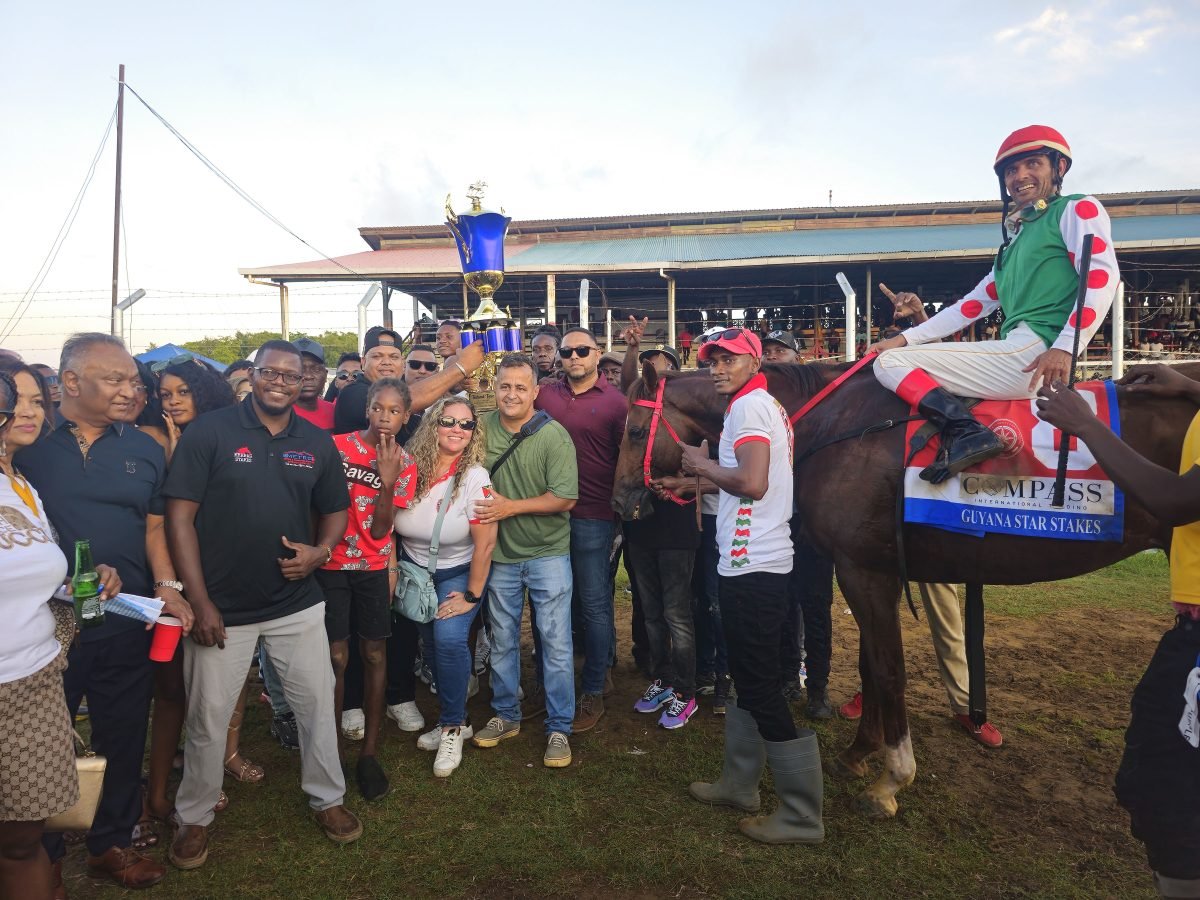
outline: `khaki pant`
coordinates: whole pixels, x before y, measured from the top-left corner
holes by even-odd
[[[932,638],[940,675],[946,690],[951,708],[955,714],[969,714],[969,688],[964,629],[956,584],[930,584],[922,583],[918,585]]]
[[[311,808],[318,811],[342,804],[346,786],[339,758],[334,708],[334,679],[325,627],[325,602],[292,615],[252,625],[226,626],[225,648],[205,647],[185,638],[184,671],[187,699],[185,769],[175,803],[182,824],[211,825],[222,786],[227,729],[259,638],[282,683],[284,695],[295,716],[299,734],[302,788],[308,795]]]

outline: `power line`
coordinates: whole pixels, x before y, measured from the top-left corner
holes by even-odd
[[[114,109],[83,182],[46,256],[17,307],[5,322],[3,327],[4,333],[0,335],[0,342],[8,339],[20,324],[22,318],[32,303],[38,289],[48,276],[57,256],[70,232],[81,206],[116,119],[116,108],[114,104]]]

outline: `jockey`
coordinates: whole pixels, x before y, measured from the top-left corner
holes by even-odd
[[[1061,194],[1062,180],[1072,164],[1071,151],[1063,135],[1049,126],[1033,125],[1014,131],[1001,145],[994,163],[1003,201],[1002,242],[991,270],[967,296],[896,337],[875,343],[869,349],[880,353],[873,366],[877,379],[941,429],[941,447],[937,460],[921,472],[921,478],[936,484],[966,468],[1000,453],[1005,448],[999,437],[977,422],[959,398],[1011,399],[1032,398],[1040,386],[1069,379],[1076,328],[1080,327],[1079,347],[1085,347],[1101,325],[1115,297],[1119,274],[1107,212],[1093,196]],[[1000,308],[1004,315],[999,341],[932,343],[959,331]],[[1089,232],[1094,235],[1088,287],[1080,324],[1074,312],[1083,237]],[[920,298],[902,292],[893,301],[899,304]]]

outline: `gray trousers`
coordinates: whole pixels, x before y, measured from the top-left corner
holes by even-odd
[[[325,628],[325,606],[324,601],[299,613],[253,625],[228,626],[224,649],[202,646],[185,638],[184,672],[187,695],[185,770],[176,798],[176,808],[182,824],[211,825],[223,782],[227,729],[260,636],[266,653],[279,675],[285,698],[295,714],[300,744],[302,787],[316,812],[343,803],[346,787],[339,758],[334,708],[334,680]]]

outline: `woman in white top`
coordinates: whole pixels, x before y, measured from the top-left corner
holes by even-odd
[[[51,898],[57,877],[40,842],[46,819],[72,808],[79,798],[71,725],[61,677],[66,667],[65,647],[75,634],[70,606],[59,603],[61,628],[47,601],[64,580],[69,566],[57,543],[39,496],[12,464],[13,453],[40,438],[50,400],[42,378],[25,364],[9,363],[0,369],[0,566],[0,621],[0,754],[0,897]],[[119,591],[121,582],[111,567],[98,565],[103,599]]]
[[[433,773],[441,778],[450,775],[461,761],[463,741],[473,735],[464,710],[472,663],[467,639],[487,583],[498,526],[480,524],[475,518],[475,502],[489,495],[490,477],[482,464],[486,445],[472,403],[457,397],[445,397],[424,414],[423,421],[405,446],[417,463],[418,476],[414,500],[406,509],[396,510],[395,523],[404,557],[419,566],[428,566],[430,545],[439,508],[447,499],[447,490],[454,484],[441,527],[434,583],[440,605],[434,622],[422,626],[427,659],[431,659],[441,710],[438,725],[418,740],[420,749],[437,750]]]

